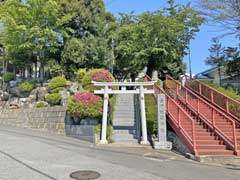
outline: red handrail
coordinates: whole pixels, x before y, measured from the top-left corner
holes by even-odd
[[[209,103],[205,100],[188,89],[180,85],[180,83],[169,76],[167,76],[166,86],[171,92],[176,94],[177,98],[182,102],[186,104],[191,110],[200,116],[201,116],[203,121],[217,134],[234,150],[237,155],[238,152],[238,148],[236,132],[236,121],[235,121],[230,117],[225,114],[221,111],[216,108],[216,107]],[[221,128],[216,125],[216,117],[215,119],[216,112],[220,114],[222,116],[230,121],[232,126],[233,137],[230,137],[221,130]],[[201,112],[199,108],[199,103],[202,103],[206,105],[211,108],[212,112],[211,113],[211,117],[212,121],[209,121],[209,117],[205,117],[207,116]],[[188,99],[189,95],[190,96],[197,101],[197,104],[192,104]],[[184,91],[184,98],[181,92]],[[174,83],[170,85],[169,86],[169,82]]]
[[[191,82],[186,83],[187,85],[187,87],[196,92],[200,95],[204,97],[219,108],[224,111],[231,116],[236,120],[240,122],[240,102],[233,99],[227,96],[213,88],[206,84],[198,80],[194,80]],[[239,107],[239,109],[234,109],[234,107]],[[194,86],[194,83],[197,83],[196,86]],[[210,96],[209,98],[209,94],[210,92]]]
[[[171,98],[160,86],[156,85],[154,85],[153,88],[155,97],[157,97],[157,94],[163,93],[166,97],[166,101],[167,113],[170,119],[172,119],[172,125],[176,127],[176,129],[174,130],[182,132],[182,136],[184,136],[188,144],[189,149],[193,149],[192,150],[196,156],[198,153],[196,147],[196,140],[195,136],[196,132],[195,127],[195,122],[190,115],[186,113],[184,109]],[[190,120],[191,124],[191,132],[189,133],[187,129],[186,129],[182,126],[183,120],[184,120],[186,124],[186,120]],[[145,75],[144,80],[144,82],[152,81],[152,80],[149,76]],[[176,114],[171,111],[175,109],[177,112]]]

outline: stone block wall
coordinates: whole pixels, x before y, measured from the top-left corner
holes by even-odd
[[[0,110],[0,125],[14,126],[16,127],[27,128],[36,129],[49,132],[52,133],[65,135],[65,123],[66,111],[66,107],[57,107],[38,108],[24,109],[4,109]]]

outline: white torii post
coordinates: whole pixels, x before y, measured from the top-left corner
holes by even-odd
[[[108,92],[108,86],[105,86],[104,91],[104,96],[103,111],[102,126],[101,137],[100,144],[108,144],[107,137],[107,124],[108,108],[108,101],[109,97]]]
[[[143,86],[140,86],[140,104],[141,116],[142,132],[142,137],[141,144],[149,144],[148,138],[147,135],[147,128],[146,119],[145,104],[144,90]]]
[[[152,94],[155,92],[152,90],[148,90],[144,89],[144,86],[150,86],[154,85],[154,82],[131,82],[127,83],[121,82],[93,82],[95,81],[91,82],[96,86],[104,86],[104,89],[100,90],[95,90],[94,93],[97,94],[104,94],[103,112],[102,123],[102,127],[100,144],[107,144],[108,142],[106,137],[107,135],[107,122],[108,104],[109,94],[140,94],[140,103],[141,115],[142,133],[142,137],[141,144],[149,144],[147,133],[146,113],[145,110],[145,101],[144,94]],[[134,90],[125,90],[124,88],[121,90],[114,90],[107,88],[110,87],[114,87],[112,86],[122,87],[133,86],[137,86],[141,88]]]

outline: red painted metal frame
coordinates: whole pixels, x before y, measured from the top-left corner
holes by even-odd
[[[169,119],[169,121],[168,121],[177,134],[185,144],[191,152],[192,153],[196,155],[198,155],[198,153],[196,147],[196,137],[195,120],[193,120],[191,116],[189,116],[183,108],[158,85],[154,85],[153,88],[155,97],[157,97],[158,94],[162,93],[166,95],[166,103],[167,115]],[[152,80],[149,76],[145,75],[144,80],[144,82],[152,81]],[[184,127],[183,123],[188,123],[188,126],[189,124],[191,128],[190,130],[185,128]],[[152,87],[147,87],[150,88]],[[174,111],[175,109],[175,113]]]
[[[180,83],[169,76],[167,76],[166,79],[167,80],[166,87],[168,89],[177,96],[177,98],[189,108],[193,112],[198,115],[205,124],[207,124],[210,129],[220,137],[227,144],[231,147],[234,151],[236,155],[239,155],[237,140],[236,126],[237,122],[210,103],[189,89],[185,87],[181,86],[181,84]],[[232,128],[232,137],[223,132],[220,127],[216,124],[217,119],[215,117],[217,113],[224,117],[226,119],[231,122]],[[199,108],[199,103],[203,104],[211,109],[211,118],[207,117],[206,116]],[[191,103],[191,100],[194,100],[195,104]],[[171,86],[170,87],[169,82],[171,82]],[[174,84],[174,89],[172,84]]]
[[[198,80],[194,80],[191,82],[186,83],[186,87],[192,90],[205,98],[213,104],[219,108],[224,111],[231,116],[236,120],[239,122],[240,122],[240,113],[238,114],[237,114],[238,112],[231,111],[230,104],[234,104],[236,107],[240,107],[240,102],[233,99],[227,96],[213,88],[206,84]],[[222,106],[218,103],[216,101],[216,97],[217,97],[224,101],[224,106]],[[205,95],[204,96],[203,89],[205,89],[210,92],[210,98]],[[191,83],[197,83],[197,88],[195,88],[191,86]]]

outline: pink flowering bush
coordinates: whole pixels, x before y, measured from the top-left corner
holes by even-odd
[[[102,116],[102,111],[103,101],[101,97],[89,92],[79,92],[70,97],[67,109],[69,113],[73,116],[78,118],[81,119],[88,117],[93,118],[98,118]]]
[[[115,81],[114,77],[113,76],[108,70],[102,69],[93,69],[89,71],[88,71],[84,77],[83,76],[82,85],[84,87],[91,85],[91,81],[106,82],[111,82]]]

